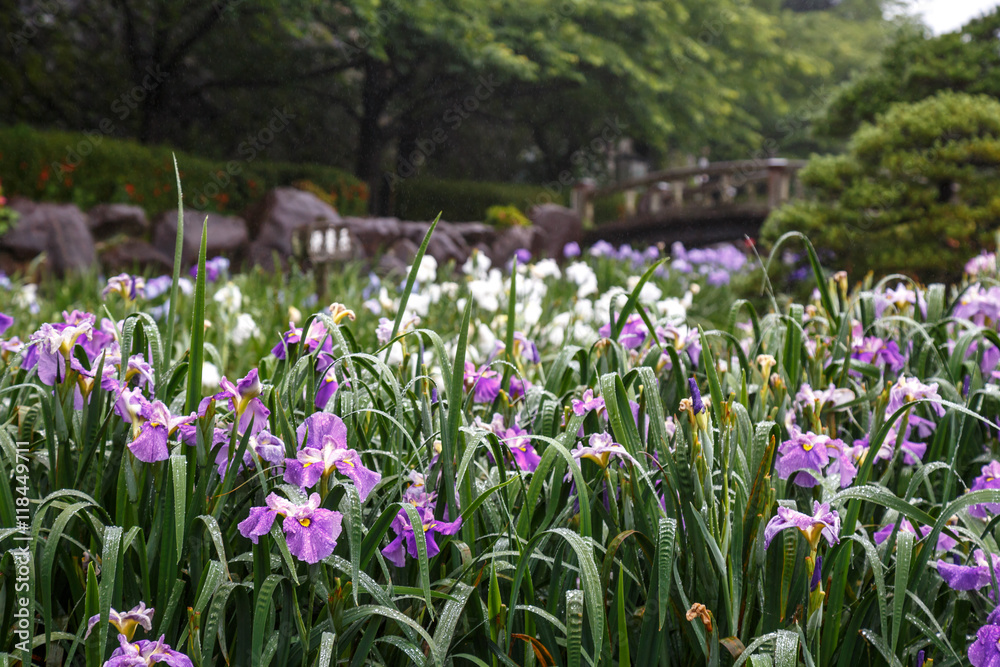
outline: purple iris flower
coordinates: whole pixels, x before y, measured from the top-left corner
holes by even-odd
[[[795,397],[794,405],[800,408],[808,406],[812,408],[814,414],[819,415],[826,405],[831,405],[833,410],[839,409],[844,404],[854,400],[855,396],[853,390],[837,388],[831,383],[826,390],[813,390],[808,383],[803,383]]]
[[[993,286],[987,289],[977,283],[965,291],[954,309],[954,313],[956,317],[970,320],[978,326],[983,326],[988,322],[993,323],[1000,319],[1000,286]]]
[[[921,399],[927,399],[931,401],[930,408],[941,418],[945,413],[944,407],[939,403],[942,399],[937,390],[939,385],[935,382],[928,385],[920,382],[917,378],[902,376],[890,390],[890,398],[887,408],[887,416],[891,414],[908,403]]]
[[[594,389],[587,389],[584,393],[581,399],[572,399],[572,408],[575,415],[580,416],[587,414],[590,410],[597,410],[599,414],[605,409],[605,402],[602,396],[594,397]]]
[[[6,340],[0,339],[0,359],[6,364],[11,357],[21,352],[25,347],[23,342],[16,336]],[[34,347],[27,351],[37,356],[37,351]],[[22,360],[22,367],[24,367],[24,357]],[[26,370],[31,368],[26,366]],[[28,357],[26,353],[25,358]]]
[[[668,324],[664,326],[657,327],[656,332],[660,339],[664,341],[672,340],[674,348],[677,352],[686,351],[693,365],[698,366],[702,347],[698,330],[682,324],[678,326]],[[664,356],[669,364],[671,360],[665,351]]]
[[[297,428],[297,436],[301,447],[295,459],[285,459],[285,480],[304,489],[314,486],[323,476],[327,476],[335,470],[345,475],[353,481],[363,502],[381,479],[381,474],[364,467],[357,450],[347,448],[347,430],[345,424],[338,416],[326,413],[314,413]]]
[[[693,270],[693,265],[685,259],[678,258],[671,261],[671,270],[681,273],[691,273]]]
[[[563,252],[564,257],[569,258],[574,258],[580,256],[581,252],[581,249],[578,243],[571,241],[564,245]]]
[[[477,418],[476,425],[490,431],[496,435],[499,440],[509,448],[516,464],[521,470],[532,472],[536,470],[541,459],[531,443],[526,430],[520,427],[516,416],[509,428],[505,424],[503,418],[500,414],[494,414],[492,422],[486,424]]]
[[[521,248],[515,251],[514,255],[519,265],[523,265],[529,263],[532,257],[532,253],[527,248]]]
[[[779,458],[776,464],[776,470],[780,479],[786,479],[794,472],[810,470],[822,473],[824,468],[829,464],[830,458],[826,445],[833,442],[828,436],[799,431],[795,430],[791,438],[779,447]],[[801,486],[815,486],[818,482],[812,475],[800,473],[796,476],[795,483]]]
[[[115,650],[103,667],[153,667],[157,665],[169,667],[193,667],[193,663],[188,656],[173,649],[164,643],[165,635],[161,635],[158,641],[140,640],[132,644],[124,634],[118,634],[120,647]]]
[[[120,613],[113,609],[110,610],[109,623],[130,641],[138,626],[143,627],[146,632],[152,632],[152,617],[155,610],[151,608],[146,608],[144,602],[140,602],[137,606],[127,612]],[[90,617],[85,638],[89,636],[93,629],[100,621],[100,614]]]
[[[486,366],[477,369],[473,363],[466,361],[464,380],[466,391],[472,391],[474,403],[492,403],[497,397],[501,389],[501,378],[499,373]]]
[[[125,386],[132,379],[138,377],[137,386],[153,392],[155,385],[153,369],[141,353],[130,357],[127,366],[125,376]],[[121,361],[118,347],[116,342],[110,349],[111,354],[107,354],[104,359],[104,365],[101,384],[106,391],[116,391],[120,389],[117,377],[117,367]]]
[[[129,304],[140,298],[145,298],[145,282],[144,278],[137,276],[133,277],[125,273],[123,273],[108,279],[106,287],[102,291],[102,299],[107,299],[108,296],[113,293],[119,294],[124,301]]]
[[[852,348],[851,357],[864,363],[876,365],[881,362],[888,366],[893,372],[898,372],[905,367],[906,359],[901,353],[897,343],[891,340],[887,342],[877,337],[865,337],[860,340],[855,339]]]
[[[622,327],[617,341],[626,349],[634,349],[640,347],[645,340],[647,336],[648,331],[645,324],[639,315],[633,314],[628,317],[626,322]],[[599,329],[599,335],[604,338],[610,338],[611,334],[611,324],[607,323]]]
[[[918,532],[907,518],[901,518],[900,522],[887,524],[875,533],[874,537],[876,544],[882,544],[891,534],[898,524],[901,530],[915,535],[920,539],[926,537],[933,529],[929,526],[921,526]],[[940,532],[937,542],[936,550],[941,551],[949,551],[957,546],[957,541],[946,535]]]
[[[14,323],[14,318],[0,311],[0,336]]]
[[[180,416],[172,415],[166,405],[160,401],[149,402],[144,399],[138,400],[134,392],[131,399],[133,408],[139,402],[139,410],[131,420],[134,439],[126,446],[141,462],[152,463],[169,459],[168,439],[179,426],[194,421],[198,415]]]
[[[332,341],[323,322],[317,319],[312,322],[307,333],[303,336],[303,329],[296,327],[290,322],[290,329],[282,335],[281,341],[272,348],[271,353],[280,360],[285,360],[288,347],[300,342],[304,342],[305,348],[311,352],[319,348],[324,352],[332,352]]]
[[[1000,620],[999,608],[991,612],[987,618],[986,624],[977,631],[977,639],[969,646],[967,654],[973,667],[1000,667]]]
[[[499,437],[510,449],[515,462],[520,469],[529,472],[535,472],[540,462],[541,458],[527,436],[527,431],[520,428],[516,421]]]
[[[990,563],[999,582],[1000,580],[1000,558],[995,554],[989,554],[990,558],[981,550],[977,549],[973,553],[974,565],[965,566],[949,563],[943,560],[937,560],[938,573],[953,590],[977,590],[991,584]]]
[[[514,354],[520,354],[521,358],[530,363],[540,363],[540,355],[537,347],[534,342],[530,340],[521,332],[514,332]]]
[[[729,284],[730,280],[730,273],[724,269],[718,268],[713,268],[708,271],[706,280],[709,285],[716,286],[721,286]]]
[[[93,315],[89,315],[76,324],[58,323],[54,324],[44,323],[40,329],[30,337],[38,354],[37,362],[38,377],[46,385],[53,386],[65,379],[68,360],[80,337],[91,337],[95,319]]]
[[[821,474],[839,474],[841,488],[849,486],[858,472],[854,462],[854,448],[849,448],[839,439],[833,439],[828,436],[800,431],[794,427],[790,427],[791,438],[779,447],[780,457],[776,464],[776,471],[781,479],[786,479],[793,473],[798,472],[793,481],[797,485],[805,487],[817,486],[818,482],[815,476],[806,471],[814,471]]]
[[[151,300],[168,292],[172,285],[172,277],[167,275],[163,275],[156,278],[149,279],[145,285],[146,298]]]
[[[996,461],[992,461],[988,464],[981,467],[981,475],[975,478],[970,490],[975,491],[985,489],[1000,489],[1000,462]],[[973,505],[968,508],[968,512],[972,516],[982,519],[988,518],[987,513],[992,514],[996,514],[1000,513],[1000,504],[996,503],[982,503]]]
[[[335,547],[337,538],[341,532],[342,515],[338,512],[320,508],[321,499],[319,493],[313,493],[306,504],[298,505],[271,492],[266,499],[266,507],[252,507],[248,518],[239,524],[238,529],[256,545],[259,537],[269,532],[276,517],[280,515],[285,517],[282,524],[290,552],[301,560],[311,564],[317,563],[332,554]]]
[[[429,508],[433,511],[436,498],[436,493],[429,493],[426,488],[424,475],[414,470],[411,470],[408,477],[411,483],[406,489],[403,494],[403,501],[411,504],[418,508]]]
[[[417,548],[415,534],[407,513],[402,508],[390,524],[397,535],[382,551],[386,559],[398,567],[403,567],[405,563],[405,557],[407,553],[413,558],[419,558]],[[440,552],[440,548],[435,541],[434,534],[453,535],[461,528],[462,518],[449,522],[435,519],[433,507],[418,507],[417,511],[421,517],[428,559],[432,558]]]
[[[259,398],[262,388],[257,369],[253,369],[235,385],[224,376],[220,381],[220,385],[223,391],[214,395],[214,400],[228,400],[238,422],[240,434],[245,432],[253,419],[253,434],[266,428],[270,412]]]
[[[226,257],[218,256],[206,261],[206,281],[210,283],[217,281],[222,273],[228,270],[230,262]],[[190,270],[191,277],[196,278],[197,276],[198,268],[196,264]]]
[[[585,447],[581,441],[571,453],[577,459],[586,458],[592,460],[603,468],[608,466],[610,455],[626,458],[634,462],[635,460],[622,445],[614,442],[612,436],[607,433],[597,433],[591,435]]]
[[[764,530],[765,550],[769,546],[774,537],[780,532],[788,528],[795,528],[802,532],[814,551],[821,537],[825,537],[827,541],[831,546],[839,542],[839,535],[841,523],[839,515],[836,511],[831,511],[829,504],[814,501],[813,515],[804,514],[793,509],[781,506],[777,507],[777,515],[770,520]]]
[[[606,241],[602,240],[598,240],[589,250],[589,254],[594,257],[608,257],[613,256],[617,253],[615,247]]]
[[[526,393],[533,385],[530,381],[516,377],[511,377],[508,394],[513,401],[524,396]]]

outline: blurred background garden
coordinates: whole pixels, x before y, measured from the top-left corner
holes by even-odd
[[[991,244],[1000,204],[994,193],[1000,122],[1000,15],[991,2],[903,2],[895,0],[708,0],[704,1],[554,0],[434,3],[397,1],[217,0],[210,2],[3,0],[0,12],[0,183],[7,199],[73,203],[84,212],[109,204],[134,204],[153,222],[112,226],[94,234],[100,252],[118,231],[151,242],[162,254],[126,246],[109,263],[172,257],[172,232],[157,235],[161,215],[177,208],[171,152],[178,154],[186,207],[246,219],[246,245],[256,240],[262,223],[247,212],[275,187],[291,185],[316,196],[343,216],[388,216],[411,221],[497,221],[498,206],[526,215],[535,204],[571,205],[578,184],[601,188],[676,167],[808,159],[789,198],[796,202],[751,227],[749,236],[766,244],[792,228],[804,232],[849,270],[901,271],[924,279],[956,277],[968,252]],[[634,211],[627,194],[616,192],[597,199],[584,227],[617,221]],[[8,237],[0,269],[23,272],[34,248]],[[233,245],[220,248],[239,262],[272,254]],[[16,213],[8,210],[0,225],[8,227]]]
[[[957,0],[0,0],[0,505],[0,667],[510,666],[998,667],[1000,656],[1000,259],[1000,1]]]

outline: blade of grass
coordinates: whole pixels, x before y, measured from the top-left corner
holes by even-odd
[[[169,359],[173,353],[174,333],[182,258],[183,250],[184,232],[183,215],[184,211],[182,187],[176,155],[172,153],[172,157],[177,188],[178,202],[178,215],[172,279],[170,294],[165,345],[166,355]]]

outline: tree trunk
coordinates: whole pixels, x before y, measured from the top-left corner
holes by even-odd
[[[356,175],[369,185],[369,212],[375,215],[385,215],[388,198],[388,184],[381,172],[382,157],[387,143],[387,138],[381,126],[381,120],[388,101],[384,80],[386,73],[384,66],[376,61],[369,59],[364,63],[364,81],[362,95],[362,116],[360,122]]]

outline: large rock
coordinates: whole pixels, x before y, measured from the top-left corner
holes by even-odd
[[[551,258],[559,260],[564,259],[563,249],[567,243],[572,242],[581,243],[583,239],[583,229],[581,220],[575,212],[568,208],[554,204],[542,204],[534,207],[528,212],[528,216],[538,233],[533,240],[533,244],[529,247],[535,259]]]
[[[290,187],[280,187],[269,191],[262,200],[248,209],[246,215],[255,248],[251,253],[252,257],[266,256],[272,251],[277,251],[283,258],[292,255],[292,237],[298,228],[318,222],[340,223],[342,219],[336,210],[313,194]]]
[[[346,217],[343,222],[360,242],[366,256],[373,257],[391,247],[402,235],[401,222],[396,218],[374,218]]]
[[[514,226],[503,231],[492,244],[489,256],[494,266],[505,266],[513,257],[518,249],[531,249],[535,247],[540,231],[534,227]],[[538,259],[542,258],[532,250],[533,258]]]
[[[135,239],[128,239],[120,243],[106,245],[99,251],[99,261],[106,274],[110,275],[124,272],[145,272],[150,269],[155,273],[166,274],[172,272],[173,264],[173,258],[146,241]]]
[[[150,225],[144,209],[138,206],[118,203],[119,204],[100,204],[90,209],[87,214],[89,228],[94,239],[99,241],[108,239],[121,234],[130,237],[144,237],[148,232]]]
[[[451,223],[440,221],[437,226],[427,246],[427,254],[435,258],[441,266],[452,260],[458,265],[463,264],[469,256],[471,252],[469,245]],[[402,236],[418,244],[422,243],[431,223],[427,222],[404,222],[400,224]]]
[[[470,248],[482,245],[489,246],[495,241],[499,234],[497,228],[491,225],[479,222],[463,222],[459,223],[450,223],[451,227],[459,234],[461,235],[465,242]]]
[[[184,232],[182,256],[182,265],[193,265],[197,260],[200,245],[203,222],[208,217],[207,252],[208,258],[221,255],[226,257],[235,263],[243,259],[249,240],[247,224],[241,217],[226,216],[189,209],[184,210]],[[174,257],[177,229],[177,212],[166,211],[154,220],[153,247],[170,257]]]
[[[379,258],[378,269],[379,273],[383,275],[395,274],[401,277],[406,275],[408,267],[411,266],[414,259],[420,247],[408,238],[400,238]]]
[[[87,218],[79,208],[71,204],[38,203],[16,196],[7,205],[21,215],[15,226],[0,238],[0,248],[16,260],[29,260],[45,251],[52,271],[59,275],[76,271],[85,271],[93,265],[96,259],[95,245],[87,224]]]

